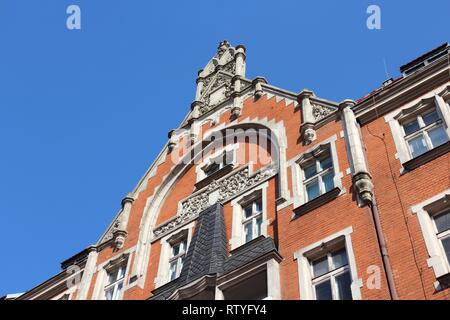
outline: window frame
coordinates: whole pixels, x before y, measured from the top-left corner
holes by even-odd
[[[106,283],[103,289],[104,293],[105,300],[119,300],[122,298],[125,285],[126,267],[126,265],[122,264],[108,270],[107,269],[106,279]],[[114,273],[117,276],[116,280],[111,283],[109,283],[110,276]],[[112,299],[107,299],[107,292],[111,290],[112,288],[112,296],[111,294]],[[121,286],[119,290],[119,288],[120,284]],[[119,279],[119,275],[121,275],[120,277]]]
[[[448,84],[440,87],[414,100],[391,112],[384,117],[385,122],[389,124],[392,136],[397,152],[395,156],[400,162],[402,166],[399,172],[402,174],[416,167],[413,162],[417,159],[422,162],[425,163],[435,158],[436,157],[429,157],[424,160],[422,156],[435,150],[440,154],[439,148],[441,145],[428,150],[420,155],[413,158],[407,141],[405,135],[403,124],[416,117],[420,114],[425,114],[430,110],[435,109],[441,121],[440,125],[442,125],[447,135],[447,142],[442,145],[444,145],[450,142],[450,106],[446,101],[447,89]],[[427,149],[429,145],[427,141]]]
[[[427,263],[429,267],[433,269],[434,274],[437,281],[434,284],[436,289],[440,288],[441,284],[438,280],[439,278],[450,275],[450,262],[447,257],[441,241],[438,237],[436,224],[435,223],[434,218],[441,213],[446,212],[450,209],[450,189],[447,190],[411,207],[412,213],[416,215],[423,235],[428,255]]]
[[[323,255],[318,258],[310,260],[310,270],[312,277],[311,281],[313,288],[314,299],[317,300],[316,286],[325,282],[329,280],[331,285],[332,293],[332,300],[342,300],[340,299],[334,299],[339,296],[336,278],[341,275],[345,274],[345,272],[351,272],[349,264],[347,255],[347,251],[344,244],[341,248],[327,251],[325,255]],[[329,271],[319,276],[314,277],[314,262],[324,258],[326,256]],[[347,262],[345,265],[335,268],[334,269],[333,254],[342,250],[344,250],[347,258]]]
[[[169,278],[169,282],[174,280],[178,278],[180,275],[183,265],[183,261],[186,256],[188,247],[187,244],[187,236],[171,244],[171,255],[169,259],[169,268],[168,272]],[[175,277],[173,279],[172,276],[172,271],[171,267],[174,262],[176,263]],[[177,255],[174,255],[174,247],[179,244],[179,251]]]
[[[404,139],[409,153],[410,159],[416,158],[425,153],[434,149],[441,145],[434,146],[433,142],[428,133],[434,129],[442,128],[446,134],[447,142],[449,141],[449,137],[445,129],[445,123],[437,107],[428,106],[425,110],[421,110],[415,113],[411,116],[407,118],[402,120],[400,123]],[[426,151],[418,155],[414,156],[409,142],[421,136],[425,143]],[[414,121],[418,122],[419,128],[418,130],[407,135],[405,129],[405,125]],[[436,112],[439,118],[438,120],[427,125],[423,119],[425,115],[432,114],[430,113]]]
[[[450,238],[450,228],[444,231],[440,232],[438,230],[435,218],[443,214],[447,214],[450,215],[450,207],[442,210],[432,215],[432,219],[435,232],[437,238],[439,242],[440,248],[442,250],[442,254],[445,259],[446,259],[448,264],[450,265],[450,257],[449,255],[448,257],[443,244],[443,240],[446,239]]]
[[[242,238],[244,244],[249,242],[253,240],[262,234],[263,212],[263,202],[262,197],[256,197],[252,200],[249,201],[246,205],[242,205],[242,229],[243,233]],[[252,224],[252,238],[247,241],[246,225]],[[252,214],[250,217],[246,217],[246,210],[250,205],[252,208]],[[259,217],[261,220],[258,233],[258,225],[257,221]],[[257,211],[257,205],[258,201],[260,204],[260,211]]]
[[[353,301],[354,300],[361,300],[361,287],[364,285],[362,279],[358,277],[358,273],[355,256],[353,250],[351,235],[353,232],[353,228],[351,226],[346,228],[314,243],[298,250],[294,254],[294,258],[297,262],[298,277],[301,300],[315,300],[316,298],[315,287],[313,287],[313,283],[314,277],[311,263],[330,251],[335,253],[341,249],[345,248],[347,257],[347,264],[350,274],[351,284],[350,288]],[[335,276],[342,274],[346,271],[339,268],[335,270],[336,272]]]
[[[180,228],[173,232],[166,235],[159,240],[160,242],[161,249],[159,257],[158,269],[156,277],[154,278],[154,282],[155,288],[160,287],[170,282],[170,266],[169,261],[172,256],[172,244],[184,239],[186,239],[186,245],[185,254],[187,254],[192,238],[194,228],[195,224],[195,220]]]
[[[332,167],[334,171],[333,181],[334,189],[338,188],[339,190],[337,197],[347,192],[346,191],[342,184],[342,179],[344,175],[340,168],[336,145],[337,135],[334,135],[329,138],[320,142],[319,144],[312,147],[296,157],[289,160],[289,166],[291,167],[293,196],[292,200],[294,212],[298,208],[307,204],[328,193],[328,192],[322,194],[318,197],[310,201],[308,199],[306,189],[304,182],[304,172],[302,166],[305,166],[315,158],[325,157],[327,156],[331,157],[332,163]]]
[[[309,202],[332,190],[335,187],[334,176],[335,178],[335,172],[331,152],[328,152],[301,165],[301,169],[303,174],[303,180],[302,182],[304,190],[306,202]],[[312,182],[316,181],[319,186],[319,195],[309,200],[308,187],[309,185],[313,184]],[[325,189],[325,183],[323,178],[330,173],[331,171],[333,175],[332,179],[333,181],[333,188],[327,191]],[[313,166],[314,163],[316,172],[312,177],[306,178],[305,169]],[[321,167],[321,161],[329,158],[331,162],[331,167],[327,168],[324,171]]]
[[[244,207],[250,202],[260,198],[262,205],[262,212],[261,235],[266,236],[268,235],[267,230],[269,224],[267,200],[267,194],[269,186],[268,180],[259,185],[235,198],[231,201],[232,211],[232,234],[230,240],[229,239],[230,250],[233,250],[248,242],[245,241],[245,234],[243,229],[243,223]]]

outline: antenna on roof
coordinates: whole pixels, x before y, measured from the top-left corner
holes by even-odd
[[[386,80],[383,82],[383,86],[385,86],[391,83],[392,83],[393,79],[389,73],[388,70],[386,60],[387,59],[383,58],[384,68],[386,76]]]

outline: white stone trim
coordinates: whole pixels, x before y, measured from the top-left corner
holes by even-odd
[[[351,235],[353,233],[353,229],[351,226],[347,228],[329,236],[312,244],[298,250],[294,255],[294,259],[297,260],[299,280],[300,296],[301,300],[313,300],[314,296],[312,284],[312,276],[310,272],[310,262],[308,258],[308,253],[314,249],[320,247],[323,243],[327,243],[344,236],[345,246],[347,253],[351,276],[352,280],[351,289],[353,300],[361,300],[361,294],[360,289],[363,284],[362,279],[358,277],[356,262],[352,246]]]
[[[443,85],[436,89],[404,105],[400,108],[388,114],[384,117],[385,122],[389,124],[394,141],[397,151],[397,156],[401,163],[402,164],[412,159],[411,158],[407,144],[404,138],[404,133],[402,127],[397,118],[403,111],[415,107],[420,108],[425,100],[431,100],[434,96],[434,104],[446,127],[448,137],[450,138],[450,109],[440,95],[450,82],[446,83],[448,84]]]
[[[169,282],[170,281],[169,276],[169,262],[171,250],[171,246],[168,241],[172,236],[181,232],[184,230],[188,230],[186,253],[189,248],[191,241],[195,224],[195,221],[192,222],[173,232],[161,238],[160,243],[161,247],[159,260],[158,267],[157,275],[154,280],[155,288],[157,288]]]
[[[243,234],[242,219],[242,211],[243,209],[241,203],[242,199],[256,193],[260,192],[262,201],[262,216],[263,220],[261,228],[261,234],[267,237],[267,228],[270,222],[267,216],[267,210],[268,206],[267,201],[267,197],[268,181],[264,182],[266,183],[261,184],[236,198],[231,201],[232,211],[232,235],[229,241],[232,250],[233,250],[244,244]]]
[[[344,175],[339,167],[339,163],[337,151],[336,147],[337,135],[334,135],[329,138],[322,141],[316,145],[308,149],[304,152],[297,156],[289,160],[288,165],[291,166],[292,181],[293,199],[294,210],[295,209],[302,205],[306,203],[306,199],[305,190],[303,183],[303,172],[298,162],[304,155],[310,153],[316,149],[322,146],[329,145],[330,149],[330,155],[333,162],[333,166],[335,174],[334,179],[334,185],[341,189],[341,194],[346,193],[342,185],[342,179]]]
[[[417,215],[420,227],[422,232],[429,257],[427,261],[428,266],[433,269],[436,278],[438,278],[449,273],[450,273],[450,266],[443,252],[436,234],[435,227],[434,229],[432,216],[439,212],[426,212],[425,207],[431,204],[438,202],[446,197],[450,196],[450,189],[447,190],[411,207],[412,212]]]
[[[170,191],[173,186],[181,177],[189,165],[185,164],[176,174],[170,174],[163,180],[162,184],[156,187],[154,193],[149,199],[143,213],[140,225],[140,230],[136,253],[136,258],[133,267],[132,276],[136,276],[137,280],[135,284],[142,288],[144,287],[147,270],[151,249],[151,244],[153,237],[152,229],[154,228],[158,217],[160,208],[163,203],[166,196]],[[237,123],[226,124],[222,123],[208,130],[206,135],[198,140],[204,140],[211,132],[210,136],[214,131],[241,126],[244,124],[260,125],[266,127],[275,135],[279,148],[279,169],[280,193],[282,198],[289,201],[290,197],[290,193],[288,187],[286,157],[286,150],[288,146],[285,127],[283,121],[267,120],[267,118],[261,119],[257,118],[251,119],[247,118]],[[172,172],[176,167],[175,165],[170,171]]]
[[[96,270],[96,265],[98,256],[98,252],[94,249],[93,249],[89,252],[88,256],[81,281],[79,287],[80,288],[77,294],[76,299],[79,300],[86,300],[88,295],[89,290],[91,285],[92,277]]]

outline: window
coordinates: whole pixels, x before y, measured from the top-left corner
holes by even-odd
[[[328,156],[317,159],[314,159],[313,161],[302,166],[304,180],[303,182],[305,190],[306,196],[306,202],[310,201],[330,191],[334,188],[334,173],[333,162],[331,156],[327,155]]]
[[[409,150],[411,158],[415,158],[426,152],[443,144],[448,141],[448,136],[442,120],[435,107],[433,109],[417,115],[410,119],[403,122],[402,127]]]
[[[243,220],[242,220],[244,236],[244,244],[256,238],[262,234],[261,230],[263,219],[262,199],[260,197],[259,199],[252,201],[243,207]]]
[[[179,276],[181,272],[185,256],[186,256],[187,248],[187,240],[185,239],[180,241],[173,244],[172,243],[171,252],[171,256],[169,260],[169,281],[171,281],[179,277]]]
[[[227,151],[216,157],[210,159],[208,164],[203,167],[202,169],[206,177],[209,177],[223,168],[227,165],[233,163],[233,159],[234,153],[233,151]]]
[[[305,300],[361,300],[361,292],[360,288],[364,285],[362,279],[358,278],[358,274],[355,257],[352,246],[351,235],[354,229],[350,226],[345,229],[331,235],[295,252],[294,257],[297,260],[298,268],[300,295],[300,299]]]
[[[120,266],[120,267],[113,269],[112,270],[108,272],[107,277],[108,277],[107,284],[105,287],[105,296],[106,300],[120,300],[123,289],[125,276],[125,271],[126,267],[124,266]]]
[[[428,255],[427,263],[429,267],[433,268],[436,280],[435,286],[437,290],[441,285],[445,286],[450,285],[450,189],[447,190],[429,199],[412,207],[411,210],[417,217],[424,239]]]
[[[311,262],[312,283],[316,300],[352,300],[351,285],[351,278],[347,255],[345,248],[336,251],[327,253],[326,255]]]
[[[437,236],[441,245],[444,255],[447,259],[448,263],[450,263],[450,210],[445,211],[445,212],[438,214],[433,217],[434,224]]]

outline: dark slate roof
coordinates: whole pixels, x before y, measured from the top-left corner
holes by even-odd
[[[232,251],[230,257],[228,257],[224,264],[224,266],[220,275],[228,273],[256,260],[256,259],[265,255],[271,252],[275,252],[278,256],[279,255],[274,242],[272,238],[261,236]]]
[[[227,256],[227,247],[223,212],[223,208],[221,204],[211,206],[201,213],[197,222],[194,234],[189,247],[179,279],[180,286],[187,284],[205,275],[218,273],[222,268],[222,266]]]
[[[217,276],[226,274],[243,266],[271,252],[275,252],[279,256],[273,239],[261,236],[232,251],[229,258],[227,254],[227,247],[226,232],[223,213],[223,206],[219,203],[209,207],[200,213],[198,218],[193,236],[189,246],[180,276],[176,279],[154,290],[153,295],[150,299],[155,300],[166,300],[176,290],[198,279],[207,275]]]

